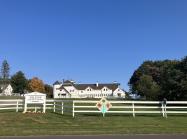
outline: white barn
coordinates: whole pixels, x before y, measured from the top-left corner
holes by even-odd
[[[11,85],[9,84],[0,84],[0,88],[1,92],[0,91],[0,96],[11,96],[13,91],[13,89]]]
[[[118,83],[98,84],[100,83],[90,84],[77,84],[73,81],[67,80],[62,83],[63,82],[56,81],[53,85],[53,97],[56,98],[95,98],[110,97],[121,98],[125,98],[125,94],[126,95],[124,90],[120,88],[120,84]]]

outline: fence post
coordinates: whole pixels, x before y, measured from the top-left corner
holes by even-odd
[[[133,112],[133,117],[135,117],[135,110],[134,105],[134,101],[132,102]]]
[[[163,99],[164,111],[164,115],[167,119],[166,105],[167,107],[167,99],[165,98]]]
[[[54,99],[53,107],[53,111],[55,114],[56,110],[56,103]]]
[[[61,111],[63,116],[63,102],[61,103],[62,104],[61,107]]]
[[[164,118],[165,116],[164,105],[162,101],[162,107],[161,105],[162,109],[162,114]]]
[[[37,108],[35,103],[34,110],[35,108],[34,112],[36,113],[37,112]]]
[[[164,104],[164,106],[165,118],[167,118],[167,111],[166,104]]]
[[[45,100],[43,104],[43,113],[46,113],[46,105],[47,101]]]
[[[72,112],[73,116],[72,114],[73,118],[75,116],[74,111],[74,100],[73,103],[73,108]]]
[[[19,101],[17,100],[16,108],[16,112],[18,112],[19,106]]]

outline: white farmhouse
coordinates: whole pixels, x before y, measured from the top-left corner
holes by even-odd
[[[125,98],[125,94],[126,95],[124,90],[120,88],[120,84],[118,83],[101,84],[97,83],[93,84],[77,84],[73,81],[67,80],[62,83],[63,82],[56,81],[53,85],[53,97],[56,98],[95,98],[110,97],[121,98]]]
[[[13,91],[13,89],[11,85],[9,84],[0,84],[0,88],[1,92],[0,90],[0,96],[11,96]]]

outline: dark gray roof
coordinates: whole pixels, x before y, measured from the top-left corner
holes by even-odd
[[[68,84],[64,84],[58,89],[63,89],[65,85],[66,86],[73,86],[78,90],[84,90],[89,87],[95,90],[100,90],[105,87],[106,87],[111,90],[114,91],[118,88],[120,84],[118,83],[110,83],[108,84],[98,84],[98,86],[95,84],[72,84],[66,85]]]
[[[59,88],[57,89],[61,90],[61,89],[65,90],[65,92],[69,93],[66,89],[66,87],[65,89],[63,85]],[[70,95],[71,95],[71,94],[70,93]]]
[[[53,85],[58,85],[63,83],[59,81],[55,81],[57,82],[53,83]]]
[[[65,80],[64,79],[63,84],[74,84],[76,82],[72,80]]]

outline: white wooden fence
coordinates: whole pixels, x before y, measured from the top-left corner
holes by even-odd
[[[132,114],[134,118],[136,114],[161,114],[162,116],[167,118],[167,114],[187,114],[187,101],[168,101],[165,103],[162,101],[109,101],[112,105],[112,107],[105,113],[112,114],[110,113],[117,114]],[[75,100],[77,101],[73,101],[73,111],[72,116],[74,117],[76,113],[101,113],[97,108],[96,103],[99,101],[85,101]]]
[[[2,99],[4,100],[0,100],[0,110],[15,110],[17,113],[19,110],[23,110],[24,106],[24,100],[22,99],[10,99],[6,100]],[[53,110],[53,112],[61,112],[59,113],[63,114],[63,110],[64,106],[63,107],[64,102],[61,100],[46,100],[46,109],[50,110],[49,109]],[[35,109],[36,112],[37,110],[43,108],[38,105],[33,105],[29,107],[27,108],[30,109]]]
[[[187,101],[167,101],[166,104],[164,102],[160,101],[108,101],[110,102],[112,106],[106,113],[107,114],[132,114],[135,118],[136,114],[159,114],[167,118],[168,113],[169,114],[187,114]],[[52,100],[47,99],[46,102],[46,109],[49,110],[53,110],[53,112],[57,112],[63,114],[64,114],[64,109],[65,107],[67,112],[72,112],[72,115],[74,118],[76,113],[87,113],[85,114],[94,113],[102,113],[98,109],[96,105],[99,101],[95,101],[87,100],[89,101],[81,100],[75,100],[71,101],[67,100]],[[0,111],[3,110],[15,110],[16,112],[21,111],[23,111],[24,105],[24,100],[22,99],[12,99],[6,100],[2,99],[4,100],[0,100]],[[39,106],[32,105],[27,108],[29,109],[35,109],[35,112],[36,111],[42,108]],[[63,102],[68,102],[69,104],[65,106]]]

